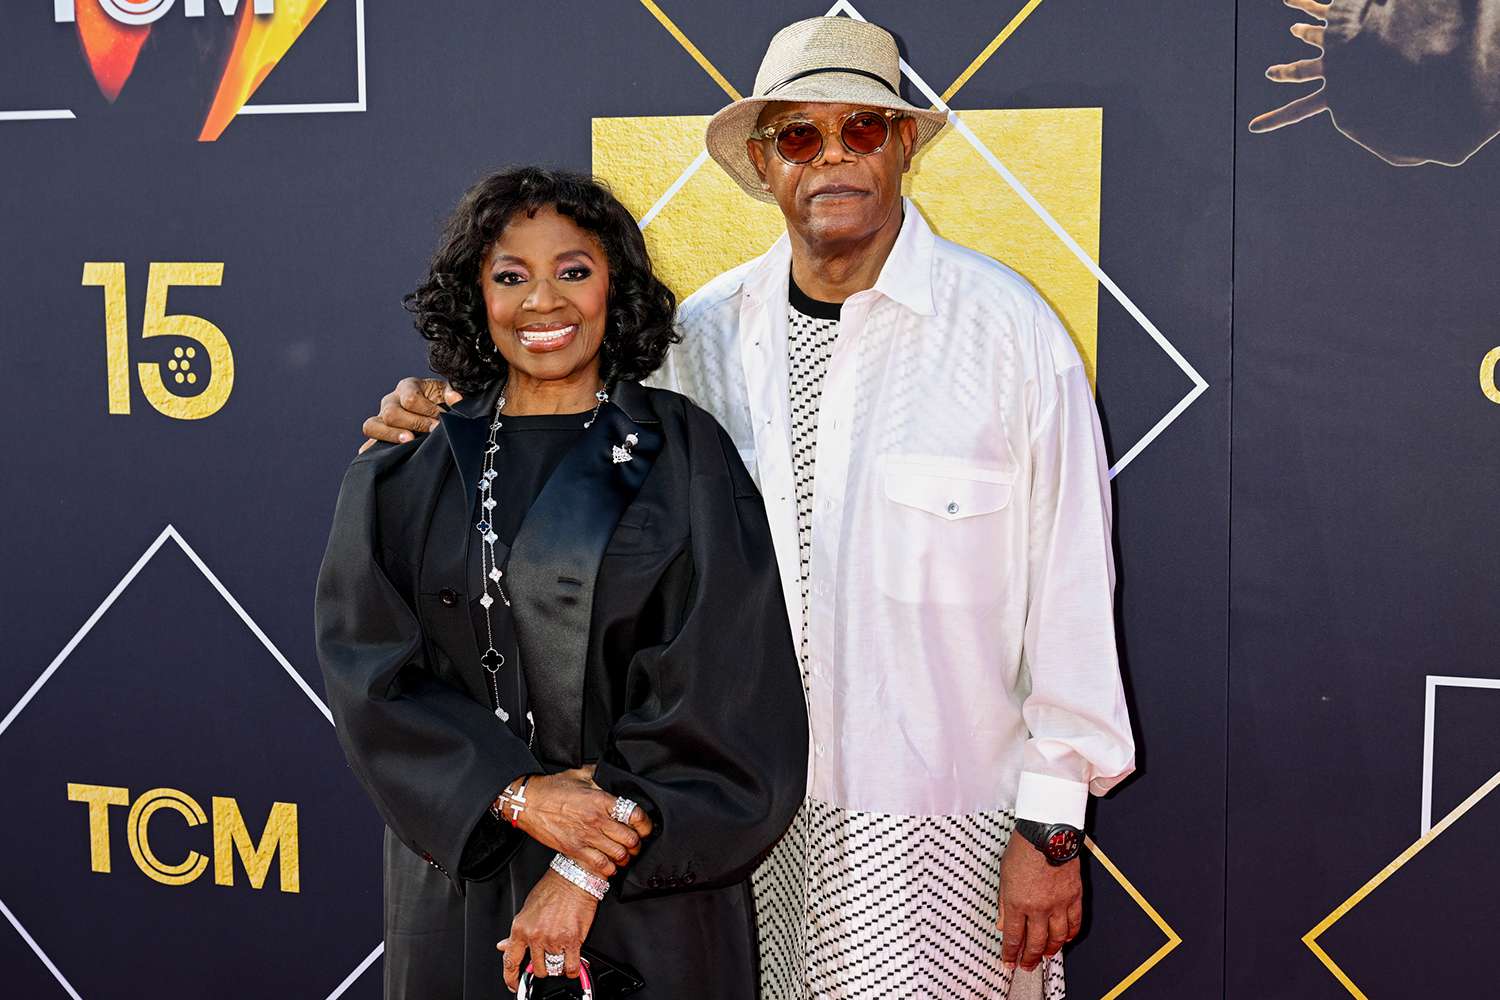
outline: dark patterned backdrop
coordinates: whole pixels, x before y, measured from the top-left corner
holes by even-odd
[[[311,635],[311,590],[338,482],[363,418],[399,375],[424,371],[423,346],[398,306],[421,273],[441,215],[487,169],[527,160],[599,169],[643,220],[661,266],[685,295],[706,272],[760,252],[768,223],[709,166],[693,172],[698,121],[751,83],[764,44],[779,25],[828,10],[802,1],[429,4],[291,0],[192,3],[83,0],[7,7],[0,36],[0,186],[5,191],[0,352],[12,456],[0,481],[6,570],[0,583],[0,789],[0,992],[13,997],[378,997],[379,821],[347,773],[324,712]],[[901,39],[913,99],[947,101],[966,123],[923,155],[912,188],[941,232],[1007,258],[1053,299],[1095,369],[1116,480],[1120,634],[1140,747],[1140,773],[1092,812],[1087,935],[1068,954],[1070,994],[1082,998],[1485,996],[1492,988],[1479,938],[1498,926],[1492,841],[1500,796],[1483,797],[1500,763],[1500,668],[1494,655],[1496,456],[1500,152],[1482,148],[1462,166],[1392,167],[1333,127],[1327,114],[1260,136],[1245,123],[1286,100],[1264,67],[1317,53],[1287,33],[1303,15],[1268,0],[1200,5],[864,0],[838,9],[888,25]],[[1340,82],[1329,54],[1330,93],[1373,86],[1348,59]],[[1408,111],[1441,117],[1451,105],[1416,87]],[[1361,889],[1397,858],[1410,860],[1366,894]]]

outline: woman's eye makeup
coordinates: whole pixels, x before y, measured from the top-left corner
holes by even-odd
[[[497,284],[506,285],[512,285],[523,283],[526,279],[525,275],[517,271],[511,270],[505,270],[495,274],[493,279]]]
[[[585,280],[592,275],[591,269],[583,265],[574,265],[566,268],[560,272],[560,276],[566,280],[577,281]]]

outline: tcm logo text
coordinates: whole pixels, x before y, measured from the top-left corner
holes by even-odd
[[[176,0],[84,0],[85,3],[97,3],[102,10],[117,22],[128,25],[141,25],[153,23],[167,14],[175,4]],[[75,21],[76,0],[54,0],[54,16],[57,23],[70,23]],[[186,17],[205,17],[205,0],[184,0],[183,12]],[[274,13],[274,0],[253,0],[253,12],[257,15],[269,15]],[[238,9],[241,0],[217,0],[217,5],[224,15],[234,15]]]
[[[142,873],[165,885],[185,885],[198,879],[208,867],[209,857],[191,848],[183,860],[171,862],[160,859],[150,846],[149,829],[154,816],[163,810],[175,813],[190,828],[202,825],[210,819],[200,804],[184,792],[170,788],[154,788],[140,795],[133,803],[126,788],[68,782],[68,800],[86,804],[92,871],[103,873],[112,872],[109,807],[130,805],[126,820],[126,838],[131,856]],[[281,892],[300,892],[299,848],[296,803],[274,802],[258,841],[251,835],[235,798],[212,796],[212,855],[215,884],[231,887],[235,882],[235,857],[240,860],[252,889],[262,889],[273,859],[279,857],[279,880]]]

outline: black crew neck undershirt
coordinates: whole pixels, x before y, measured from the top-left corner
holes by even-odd
[[[841,303],[820,301],[809,297],[797,284],[794,278],[789,275],[789,299],[791,307],[801,314],[817,319],[838,321],[841,315]]]

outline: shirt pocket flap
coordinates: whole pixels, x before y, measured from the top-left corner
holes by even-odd
[[[1013,474],[992,468],[962,465],[935,465],[902,461],[887,461],[884,473],[884,493],[889,500],[952,521],[995,512],[1006,507],[1011,498]]]

